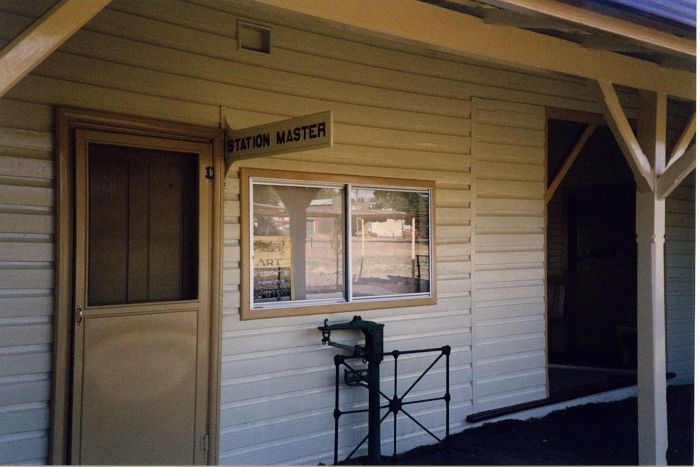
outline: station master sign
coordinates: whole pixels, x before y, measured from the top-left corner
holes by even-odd
[[[333,143],[333,124],[331,111],[308,115],[243,129],[227,129],[226,136],[226,158],[229,163],[239,159],[285,153],[332,147]]]

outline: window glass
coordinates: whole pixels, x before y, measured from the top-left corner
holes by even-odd
[[[345,191],[342,187],[324,186],[298,186],[262,183],[253,183],[252,227],[253,232],[252,259],[253,303],[258,304],[262,303],[328,299],[343,300],[345,296],[345,238],[344,205]]]
[[[243,185],[242,196],[249,210],[242,220],[244,237],[249,236],[243,244],[244,298],[240,312],[243,319],[368,309],[379,307],[407,306],[409,300],[417,306],[435,304],[431,213],[433,183],[429,181],[406,181],[374,177],[325,175],[242,168]],[[371,303],[381,299],[381,305]]]
[[[387,296],[430,292],[430,283],[429,192],[352,187],[350,192],[352,245],[352,296],[357,298]]]

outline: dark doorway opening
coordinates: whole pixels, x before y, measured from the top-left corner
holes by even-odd
[[[633,176],[609,128],[599,124],[584,146],[547,206],[547,290],[548,374],[550,397],[560,392],[579,389],[586,394],[636,384],[636,252],[635,229],[635,186]],[[549,118],[548,123],[548,184],[553,181],[564,161],[586,130],[587,123]]]

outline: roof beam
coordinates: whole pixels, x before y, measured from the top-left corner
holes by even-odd
[[[518,28],[488,25],[478,18],[422,2],[403,0],[257,0],[257,2],[281,9],[294,14],[310,16],[348,28],[362,30],[376,35],[425,44],[431,48],[463,56],[486,60],[512,66],[563,73],[590,79],[607,81],[635,88],[661,92],[689,100],[695,100],[695,73],[681,70],[665,69],[654,63],[602,50],[586,49],[575,43]]]
[[[555,18],[575,23],[602,31],[626,37],[647,45],[668,51],[677,53],[696,58],[696,42],[693,40],[610,16],[555,0],[486,0],[486,3],[518,11],[542,14]]]
[[[695,145],[692,145],[663,172],[657,179],[657,199],[664,199],[670,195],[673,191],[696,167],[696,150]]]
[[[537,16],[529,14],[525,14],[508,10],[498,9],[493,9],[485,12],[484,23],[503,26],[510,26],[529,29],[551,29],[566,32],[571,32],[582,33],[582,28],[577,28],[573,25],[555,19],[550,17]]]
[[[46,58],[106,6],[110,0],[61,0],[46,12],[0,51],[0,98],[23,78],[27,75]]]
[[[633,173],[639,191],[645,192],[653,190],[652,170],[649,162],[634,134],[620,103],[612,82],[595,81],[592,86],[600,101],[603,113],[614,136]]]
[[[629,41],[610,35],[595,34],[586,37],[581,41],[581,45],[588,48],[601,49],[617,52],[637,53],[648,54],[656,52],[644,47],[634,42]]]

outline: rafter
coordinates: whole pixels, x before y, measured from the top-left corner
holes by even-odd
[[[545,203],[548,204],[556,192],[559,186],[567,174],[583,148],[595,130],[598,125],[590,122],[570,152],[565,159],[552,182],[547,189],[544,196]]]
[[[625,115],[612,83],[598,80],[592,83],[592,87],[599,99],[603,113],[614,136],[633,173],[638,189],[643,192],[653,190],[653,180],[651,167],[637,140]]]
[[[18,82],[28,74],[55,50],[107,5],[110,0],[62,0],[51,8],[0,51],[0,98]]]
[[[581,41],[581,45],[588,48],[608,50],[616,52],[637,53],[648,54],[653,51],[648,48],[612,35],[594,34],[586,37]]]
[[[577,28],[570,24],[557,20],[554,18],[520,13],[508,10],[498,9],[485,11],[484,19],[484,23],[505,26],[510,26],[522,28],[539,29],[547,29],[558,30],[564,32],[582,32],[582,28]]]
[[[677,186],[681,184],[686,177],[696,168],[696,146],[693,144],[678,158],[657,178],[657,199],[664,199],[670,195]]]

